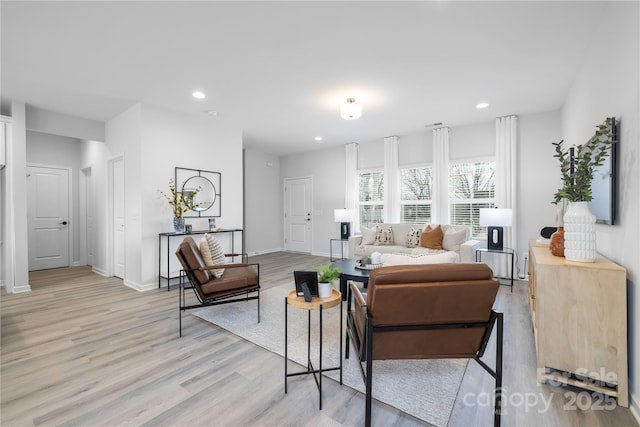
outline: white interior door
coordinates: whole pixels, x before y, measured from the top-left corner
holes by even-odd
[[[70,170],[61,168],[33,166],[27,166],[28,228],[29,271],[69,266],[69,200]]]
[[[292,251],[311,253],[312,249],[311,233],[312,229],[312,178],[307,177],[303,178],[285,179],[285,249]]]
[[[120,158],[112,163],[113,191],[113,229],[114,233],[113,240],[114,277],[124,278],[125,274],[125,187],[124,164],[124,159]]]

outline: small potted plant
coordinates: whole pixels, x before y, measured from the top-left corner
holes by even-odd
[[[336,283],[339,278],[341,273],[340,269],[331,265],[331,263],[327,263],[317,268],[316,270],[318,273],[318,287],[319,297],[330,297],[332,293],[332,288],[334,288]]]

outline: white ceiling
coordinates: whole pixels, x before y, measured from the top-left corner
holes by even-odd
[[[303,1],[274,2],[156,1],[130,2],[1,2],[1,80],[2,99],[23,101],[33,106],[85,118],[106,121],[137,102],[152,104],[235,126],[243,130],[245,146],[280,155],[351,142],[362,142],[424,130],[424,126],[438,121],[451,126],[487,121],[501,115],[551,111],[561,107],[577,71],[586,55],[607,2],[440,1],[421,2]],[[349,96],[363,103],[363,117],[352,122],[339,118],[339,105]],[[194,100],[190,93],[198,88],[207,94],[206,100]],[[491,103],[488,109],[478,110],[474,106],[482,100]],[[206,117],[205,110],[217,111],[217,117]],[[312,139],[319,135],[325,139],[321,144]]]

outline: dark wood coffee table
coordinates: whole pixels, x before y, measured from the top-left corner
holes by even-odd
[[[356,268],[355,260],[351,259],[347,259],[343,260],[333,261],[332,266],[340,268],[341,272],[340,277],[340,291],[342,294],[342,300],[346,302],[347,294],[347,281],[350,280],[363,283],[364,288],[367,288],[369,279],[370,270],[365,270]]]

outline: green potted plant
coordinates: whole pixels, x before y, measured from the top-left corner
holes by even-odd
[[[563,216],[564,234],[564,255],[568,260],[583,262],[593,262],[596,256],[595,245],[595,217],[589,210],[587,203],[593,199],[591,186],[596,168],[603,165],[605,158],[609,155],[610,147],[615,141],[614,128],[615,118],[611,117],[596,127],[595,135],[587,143],[578,145],[572,148],[563,146],[564,140],[557,143],[552,143],[555,147],[555,158],[559,159],[562,182],[562,186],[554,195],[554,204],[569,202],[567,209]],[[552,248],[558,244],[552,239]]]
[[[174,232],[181,233],[185,231],[185,221],[183,217],[184,213],[197,207],[199,205],[193,203],[193,199],[200,189],[190,192],[188,197],[185,197],[184,193],[177,191],[174,180],[170,178],[169,185],[169,195],[161,191],[160,192],[168,201],[171,207],[174,217]]]
[[[327,297],[331,296],[332,290],[340,276],[341,271],[339,268],[331,266],[331,262],[318,267],[316,270],[318,273],[318,281],[319,297]]]

